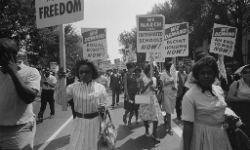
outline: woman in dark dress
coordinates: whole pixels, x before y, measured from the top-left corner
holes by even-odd
[[[126,126],[127,122],[127,116],[129,112],[130,116],[129,114],[128,126],[131,127],[132,127],[131,120],[133,116],[135,109],[135,96],[138,90],[138,88],[135,73],[134,74],[135,64],[132,62],[128,62],[126,65],[128,71],[124,76],[124,88],[126,96],[125,101],[124,99],[124,104],[125,114],[123,116],[123,121]]]

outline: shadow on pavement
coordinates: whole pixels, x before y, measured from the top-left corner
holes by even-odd
[[[124,125],[119,125],[117,131],[117,135],[116,140],[118,140],[116,141],[121,140],[125,138],[131,134],[132,133],[133,133],[131,130],[131,129]]]
[[[140,150],[145,149],[149,150],[155,147],[156,145],[157,144],[161,142],[158,142],[149,137],[147,137],[144,135],[138,137],[134,139],[132,139],[132,138],[128,140],[122,145],[121,146],[116,148],[116,150]]]
[[[44,150],[54,150],[65,147],[65,146],[69,144],[70,139],[70,135],[68,135],[55,139],[48,145],[47,146]],[[33,149],[36,150],[37,150],[45,143],[41,143],[43,144],[35,145]]]

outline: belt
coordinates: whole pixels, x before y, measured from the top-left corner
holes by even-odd
[[[95,118],[95,117],[99,116],[99,112],[92,113],[88,114],[83,114],[76,112],[76,117],[80,118],[91,119]]]

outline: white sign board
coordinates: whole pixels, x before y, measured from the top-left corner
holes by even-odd
[[[58,70],[58,67],[57,62],[50,62],[50,69],[55,72],[59,71]]]
[[[118,65],[120,62],[120,58],[116,58],[115,60],[114,58],[114,64]]]
[[[165,27],[165,57],[176,57],[181,56],[181,57],[190,55],[189,54],[189,45],[188,32],[189,26],[187,22],[182,22],[184,23],[172,24],[166,24]]]
[[[224,55],[228,56],[233,57],[235,47],[237,32],[237,28],[229,26],[217,24],[214,24],[214,26],[211,43],[210,46],[210,52],[212,53],[221,54],[219,55]]]
[[[70,23],[78,21],[83,20],[84,16],[84,0],[35,0],[36,12],[36,20],[37,28],[42,28],[57,25]]]
[[[81,28],[82,39],[83,49],[83,57],[93,61],[94,60],[105,60],[108,58],[107,49],[107,45],[106,36],[107,38],[106,29],[104,28]]]
[[[136,17],[137,25],[137,52],[141,52],[148,53],[146,52],[164,51],[164,35],[165,21],[165,17],[162,15],[139,15]]]
[[[137,62],[137,57],[136,52],[133,52],[132,49],[125,49],[125,60],[126,58],[125,62]]]
[[[152,56],[153,56],[155,62],[165,62],[165,54],[162,52],[154,52]],[[150,54],[151,53],[146,53],[146,61],[150,61],[150,56],[151,58]]]

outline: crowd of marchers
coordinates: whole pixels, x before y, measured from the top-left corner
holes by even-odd
[[[48,102],[50,106],[50,116],[51,120],[55,115],[55,101],[60,104],[61,101],[57,98],[59,81],[63,78],[67,78],[66,99],[71,108],[72,112],[74,118],[69,147],[70,150],[83,150],[88,149],[95,150],[100,149],[101,142],[106,142],[100,136],[103,120],[103,114],[107,108],[108,102],[108,92],[112,92],[112,102],[111,107],[115,107],[120,104],[120,94],[124,94],[124,114],[121,119],[125,125],[132,129],[133,125],[132,119],[135,115],[135,123],[143,121],[145,129],[145,136],[157,141],[161,141],[157,134],[157,128],[160,121],[164,122],[168,134],[173,135],[171,124],[171,115],[176,112],[178,120],[183,122],[183,131],[182,140],[180,144],[181,149],[186,150],[214,150],[218,149],[231,150],[249,149],[250,123],[249,113],[250,109],[250,65],[243,66],[234,74],[230,68],[226,68],[227,75],[223,77],[215,58],[208,54],[202,53],[197,56],[194,64],[190,70],[185,64],[175,66],[170,62],[164,62],[164,71],[159,71],[158,67],[147,63],[142,67],[138,67],[133,61],[126,64],[127,70],[120,70],[116,68],[105,71],[98,70],[94,63],[86,59],[81,59],[77,60],[74,67],[75,73],[70,70],[63,70],[61,67],[58,72],[53,72],[47,68],[38,71],[37,69],[26,65],[19,58],[17,45],[14,41],[5,38],[0,40],[0,134],[0,149],[33,149],[33,144],[37,121],[43,122],[43,115]],[[41,106],[37,118],[33,111],[32,104],[39,93],[41,93]],[[150,101],[142,104],[137,103],[138,95],[142,95]],[[153,125],[152,132],[148,131],[151,121]],[[111,135],[103,133],[105,138]],[[243,140],[236,140],[240,137]]]

